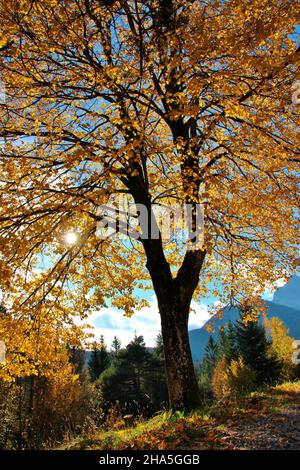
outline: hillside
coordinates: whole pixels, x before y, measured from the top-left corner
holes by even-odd
[[[146,421],[138,420],[136,424],[131,427],[126,427],[123,421],[112,423],[109,430],[98,431],[66,441],[59,449],[72,450],[127,450],[164,449],[224,450],[287,449],[292,450],[300,448],[300,417],[299,413],[300,393],[300,382],[283,384],[263,391],[252,393],[237,402],[231,401],[226,402],[226,408],[223,402],[212,405],[189,415],[161,413]]]

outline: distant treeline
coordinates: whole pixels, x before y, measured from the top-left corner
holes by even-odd
[[[119,403],[126,411],[131,412],[143,410],[143,413],[150,414],[159,409],[167,405],[167,388],[164,359],[163,346],[161,335],[158,333],[155,347],[150,350],[145,344],[143,336],[139,336],[135,335],[133,339],[125,348],[121,348],[121,343],[117,337],[114,338],[110,351],[107,350],[104,337],[100,336],[100,343],[94,347],[88,365],[90,380],[101,389],[103,400],[109,403]],[[80,362],[82,368],[82,359]]]

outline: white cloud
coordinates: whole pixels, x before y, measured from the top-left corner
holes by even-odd
[[[209,312],[209,306],[203,303],[197,303],[194,301],[192,301],[191,306],[191,311],[189,319],[189,329],[193,329],[200,328],[211,318],[211,314]]]
[[[270,285],[268,286],[266,291],[263,293],[262,298],[268,301],[272,301],[273,300],[274,292],[279,288],[285,285],[286,284],[286,280],[282,278],[280,278],[274,283],[276,284]]]
[[[93,326],[93,332],[96,339],[103,335],[108,346],[110,346],[114,336],[118,336],[121,341],[122,346],[126,346],[132,339],[136,331],[136,335],[143,335],[147,346],[152,347],[155,345],[155,339],[160,329],[160,318],[158,312],[157,300],[153,297],[149,303],[149,307],[145,307],[133,314],[131,318],[125,317],[121,311],[108,307],[91,313],[87,320],[89,324]],[[190,329],[200,328],[210,317],[207,306],[203,303],[199,304],[193,301],[189,324]]]

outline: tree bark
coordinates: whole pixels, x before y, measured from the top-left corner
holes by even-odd
[[[167,302],[159,305],[160,310],[162,331],[168,387],[169,401],[170,409],[174,410],[183,410],[190,411],[199,407],[201,403],[201,398],[193,363],[189,341],[188,328],[188,322],[189,304],[181,305],[179,310],[177,305],[165,299]]]
[[[148,256],[147,267],[150,273],[157,298],[160,315],[167,377],[170,408],[174,410],[182,409],[189,411],[199,407],[201,403],[201,398],[191,354],[188,331],[188,323],[191,301],[199,280],[200,273],[205,257],[205,251],[187,252],[175,279],[172,275],[164,256],[153,257],[153,251],[149,250]]]

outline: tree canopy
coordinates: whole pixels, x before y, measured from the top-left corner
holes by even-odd
[[[92,305],[102,306],[109,297],[113,306],[121,308],[129,315],[146,301],[137,298],[135,287],[148,287],[151,278],[161,314],[169,383],[178,382],[177,391],[173,390],[173,403],[183,403],[184,388],[188,388],[187,361],[191,375],[191,360],[186,331],[191,297],[203,297],[210,284],[213,293],[221,281],[223,297],[232,301],[240,296],[257,294],[278,278],[290,275],[297,267],[299,236],[299,108],[292,100],[291,88],[298,75],[300,50],[294,28],[299,20],[299,3],[294,0],[210,0],[192,1],[180,0],[112,1],[80,0],[60,1],[5,0],[0,2],[0,72],[6,93],[6,102],[0,105],[1,170],[0,201],[1,284],[14,319],[38,319],[42,312],[48,311],[47,326],[55,310],[55,322],[72,324],[73,312],[85,314]],[[97,207],[115,200],[121,194],[131,202],[144,205],[151,213],[154,202],[172,206],[175,202],[204,205],[205,219],[204,245],[190,251],[188,244],[172,238],[167,244],[162,238],[124,241],[123,237],[96,238]],[[175,365],[174,357],[182,357],[182,365]]]

